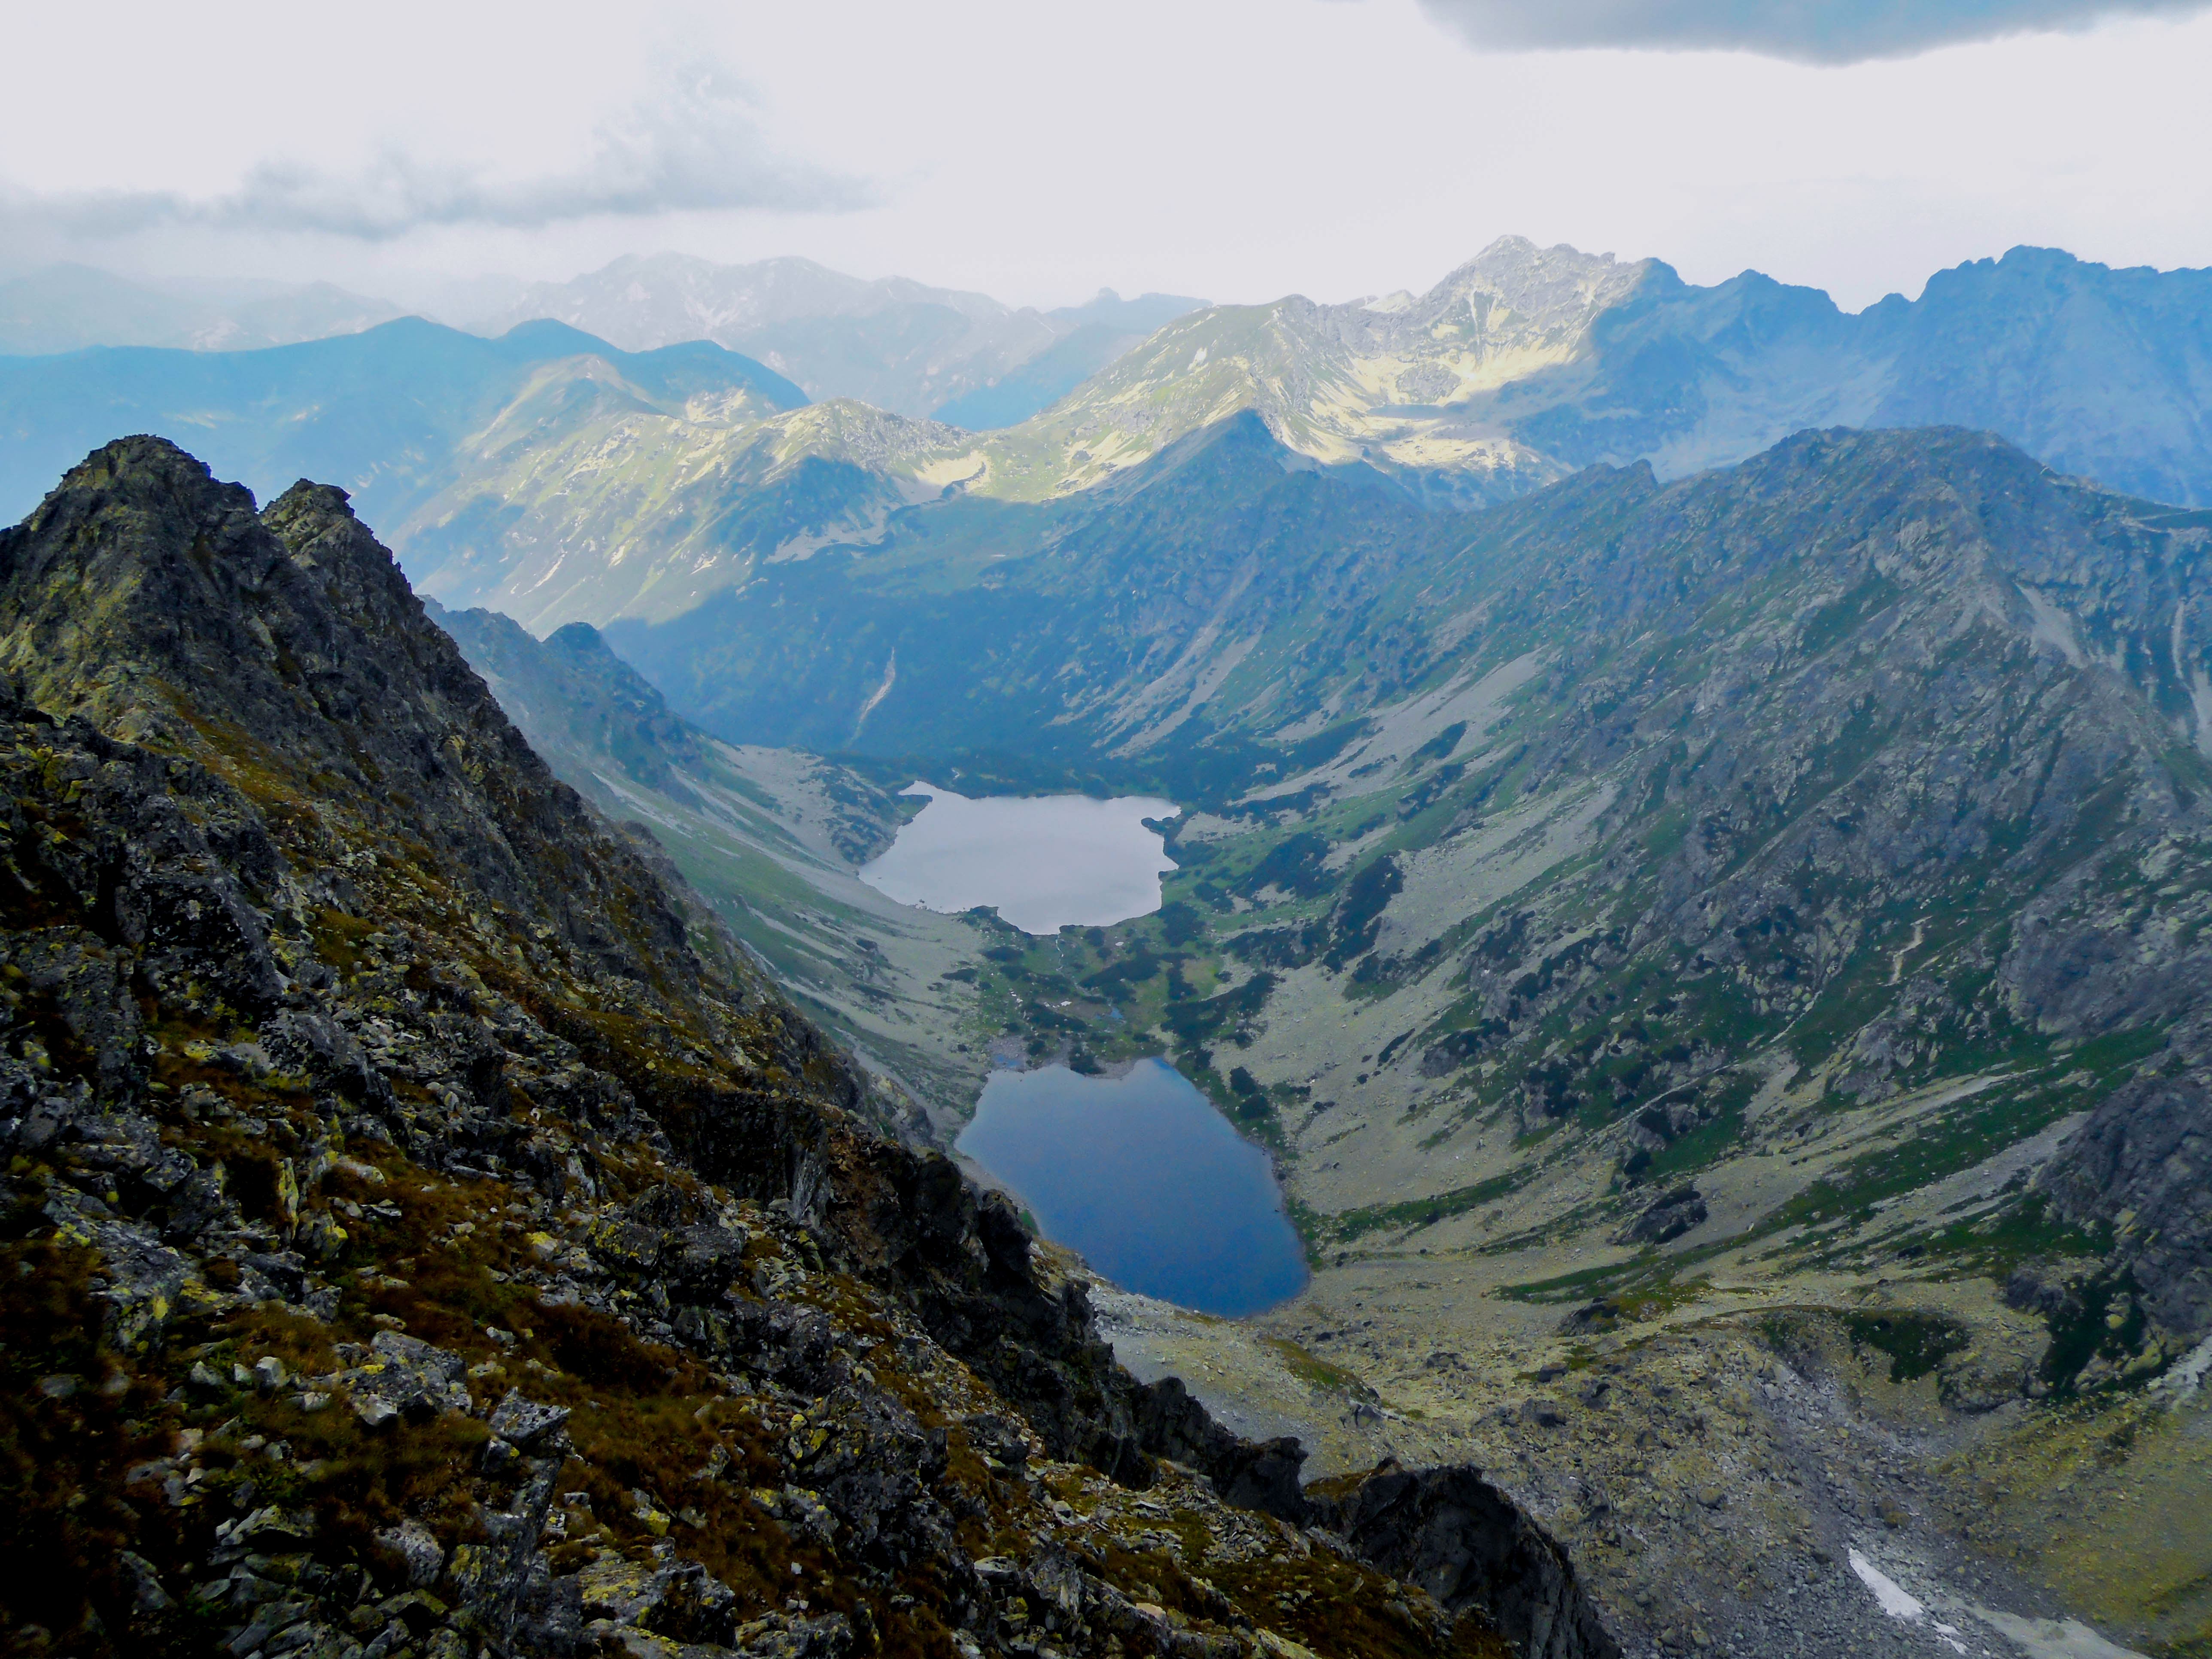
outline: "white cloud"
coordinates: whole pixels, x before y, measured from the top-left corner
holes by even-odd
[[[12,191],[0,208],[21,230],[109,240],[169,228],[251,233],[305,234],[379,242],[433,228],[474,227],[532,230],[592,217],[633,218],[701,210],[848,211],[872,204],[878,195],[873,185],[785,155],[763,131],[755,97],[725,69],[696,62],[665,68],[646,96],[598,126],[586,157],[572,169],[505,178],[482,168],[387,147],[363,168],[343,173],[289,161],[259,161],[234,191],[208,197],[171,190]]]

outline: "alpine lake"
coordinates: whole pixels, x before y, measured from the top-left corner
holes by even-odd
[[[1298,1292],[1307,1280],[1304,1255],[1265,1152],[1243,1139],[1206,1097],[1164,1060],[1149,1059],[1103,1075],[1081,1075],[1062,1065],[993,1072],[955,1148],[1016,1197],[1045,1237],[1079,1252],[1096,1271],[1126,1288],[1207,1314],[1233,1317],[1262,1310]],[[1037,936],[1066,927],[1107,927],[1159,908],[1161,874],[1175,867],[1152,822],[1176,814],[1172,802],[1137,796],[1103,800],[1078,795],[969,799],[919,783],[907,792],[929,800],[860,878],[897,901],[951,914],[989,906],[1008,924]]]

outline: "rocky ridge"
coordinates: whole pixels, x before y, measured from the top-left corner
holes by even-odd
[[[1494,1547],[1387,1487],[1302,1496],[1295,1445],[1237,1441],[1175,1386],[1139,1387],[1097,1339],[1080,1288],[1038,1253],[1003,1200],[975,1195],[945,1160],[883,1134],[866,1084],[665,878],[658,849],[598,817],[533,755],[336,489],[301,483],[265,511],[161,440],[129,439],[97,451],[0,544],[0,770],[6,771],[4,1175],[8,1634],[10,1652],[389,1655],[844,1653],[1419,1654],[1501,1650],[1495,1628],[1555,1659],[1611,1651],[1557,1546],[1505,1507]],[[1347,1533],[1414,1582],[1395,1583],[1361,1559]]]

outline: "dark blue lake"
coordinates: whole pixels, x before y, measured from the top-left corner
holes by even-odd
[[[1127,1288],[1207,1313],[1235,1317],[1261,1310],[1297,1293],[1308,1278],[1301,1242],[1286,1218],[1267,1157],[1241,1137],[1199,1091],[1163,1060],[1148,1059],[1121,1078],[1085,1077],[1058,1066],[1031,1072],[994,1071],[957,1147],[1017,1194],[1048,1237],[1077,1249],[1098,1273]]]

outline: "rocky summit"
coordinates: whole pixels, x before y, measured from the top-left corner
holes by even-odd
[[[1081,1276],[945,1160],[893,1133],[904,1118],[750,966],[639,826],[611,823],[547,771],[337,489],[301,483],[266,509],[163,441],[133,437],[97,450],[0,543],[0,759],[7,842],[0,877],[0,1134],[9,1158],[0,1197],[0,1466],[6,1486],[0,1625],[9,1654],[301,1656],[963,1656],[1607,1655],[1617,1651],[1553,1539],[1473,1469],[1384,1470],[1301,1491],[1297,1444],[1237,1438],[1173,1382],[1139,1385],[1098,1337]]]

